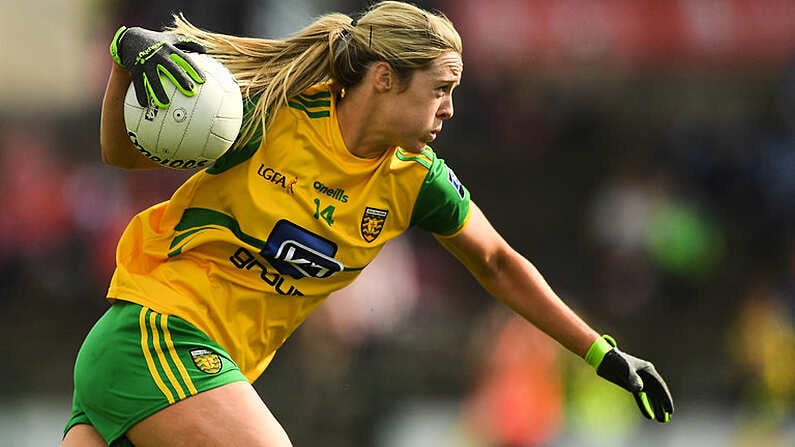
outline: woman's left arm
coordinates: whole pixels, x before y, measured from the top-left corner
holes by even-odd
[[[532,263],[510,246],[493,227],[479,208],[472,202],[471,216],[467,225],[458,235],[449,238],[437,237],[441,245],[462,262],[484,288],[494,297],[508,306],[575,354],[584,357],[589,348],[600,336],[560,299]]]
[[[641,412],[646,418],[665,423],[669,422],[674,409],[671,394],[664,380],[651,363],[620,351],[613,337],[599,335],[558,297],[535,267],[523,256],[514,250],[498,233],[475,204],[471,203],[471,216],[465,228],[458,234],[449,238],[437,237],[438,241],[450,252],[461,261],[488,292],[568,349],[581,357],[596,370],[597,374],[632,393]]]

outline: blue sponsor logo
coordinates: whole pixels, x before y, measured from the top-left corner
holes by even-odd
[[[290,276],[295,279],[300,279],[305,277],[320,278],[327,278],[343,270],[344,266],[334,258],[338,248],[335,243],[285,220],[279,220],[269,236],[265,247],[260,254],[281,274]]]

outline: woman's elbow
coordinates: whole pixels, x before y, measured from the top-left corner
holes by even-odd
[[[101,158],[103,163],[107,165],[126,170],[147,169],[152,169],[160,167],[160,165],[146,158],[136,150],[132,143],[127,144],[122,147],[105,143],[101,143]]]
[[[498,250],[491,253],[487,256],[481,258],[470,266],[470,270],[479,281],[486,283],[493,282],[504,276],[507,271],[515,261],[516,253],[509,249],[505,250]]]
[[[101,159],[103,163],[110,166],[119,167],[116,163],[117,163],[115,159],[112,156],[110,152],[106,147],[105,145],[101,145]]]
[[[101,145],[101,158],[103,163],[107,165],[123,169],[131,169],[130,157],[121,157],[118,150],[114,150],[106,143]]]

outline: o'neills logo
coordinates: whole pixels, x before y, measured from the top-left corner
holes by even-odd
[[[139,143],[137,135],[133,131],[128,131],[128,135],[132,143],[143,156],[163,166],[176,169],[191,169],[202,168],[213,161],[204,159],[200,160],[188,159],[190,160],[180,159],[163,159],[153,154],[147,150]]]
[[[372,242],[381,234],[388,214],[388,210],[379,209],[370,207],[366,207],[360,224],[361,234],[366,242]]]
[[[345,193],[345,190],[342,188],[331,188],[316,180],[313,184],[313,188],[320,193],[328,196],[343,203],[347,203],[349,198]]]

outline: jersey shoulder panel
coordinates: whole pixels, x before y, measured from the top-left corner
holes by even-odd
[[[235,147],[224,154],[211,166],[206,171],[210,174],[220,174],[248,160],[262,147],[267,143],[267,136],[272,130],[285,126],[292,127],[293,120],[308,120],[313,123],[322,118],[329,118],[333,107],[331,90],[327,84],[317,84],[288,100],[286,107],[278,111],[273,118],[273,122],[268,124],[265,143],[263,140],[263,128],[261,123],[257,124],[252,138],[242,147]],[[255,108],[258,97],[244,101],[244,122],[248,122]],[[270,121],[270,113],[265,118]]]
[[[396,157],[402,160],[416,163],[422,166],[427,170],[412,211],[411,224],[436,234],[443,235],[453,234],[463,227],[469,215],[470,195],[468,190],[460,181],[453,171],[442,159],[437,157],[431,148],[427,147],[422,153],[418,154],[407,153],[401,150],[396,151]]]
[[[311,87],[295,97],[289,99],[287,105],[293,109],[302,112],[305,117],[310,119],[327,118],[331,117],[331,110],[332,104],[331,97],[332,93],[326,84],[320,84]]]

